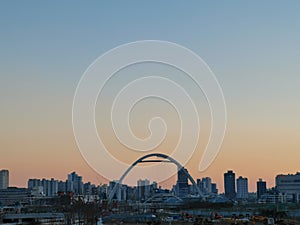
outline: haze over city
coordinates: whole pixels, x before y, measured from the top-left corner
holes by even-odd
[[[274,186],[276,174],[295,173],[300,170],[299,163],[300,108],[299,104],[300,88],[300,69],[299,65],[300,49],[299,2],[270,1],[230,2],[201,1],[182,2],[160,1],[145,2],[137,1],[92,1],[88,3],[68,1],[41,2],[37,1],[18,2],[14,1],[0,1],[0,72],[1,76],[0,89],[1,116],[0,139],[1,146],[0,169],[5,168],[10,170],[10,186],[26,187],[28,178],[54,178],[64,180],[69,172],[76,171],[87,181],[91,181],[96,184],[109,182],[91,168],[83,158],[76,143],[72,126],[72,104],[75,91],[82,74],[95,59],[109,50],[122,44],[142,40],[161,40],[173,42],[189,48],[204,59],[215,75],[223,91],[227,110],[227,127],[223,143],[219,153],[209,168],[202,172],[197,171],[206,144],[210,125],[204,95],[192,92],[191,95],[199,99],[198,105],[203,132],[196,150],[191,159],[185,166],[194,178],[210,176],[223,192],[223,174],[228,170],[234,170],[237,176],[248,177],[250,191],[256,191],[256,181],[260,178],[266,180],[269,187]],[[171,106],[155,99],[147,102],[141,102],[139,107],[132,111],[132,127],[137,136],[144,138],[150,134],[147,126],[149,118],[160,113],[165,116],[169,131],[166,141],[152,151],[170,154],[178,139],[178,117]],[[105,99],[96,106],[96,121],[99,132],[104,134],[106,143],[113,153],[129,165],[146,153],[130,151],[119,143],[107,126],[101,111],[112,98],[120,84],[129,82],[129,76],[138,76],[143,71],[138,66],[136,70],[124,69],[122,79],[111,82],[106,88]],[[180,72],[174,72],[167,68],[158,68],[170,75],[180,76]],[[174,183],[175,177],[161,184],[169,188]],[[192,87],[188,80],[183,80],[182,86]],[[150,72],[155,72],[157,68],[147,65]],[[155,181],[155,173],[147,179]],[[116,180],[122,175],[116,174]],[[141,177],[132,177],[133,181]]]

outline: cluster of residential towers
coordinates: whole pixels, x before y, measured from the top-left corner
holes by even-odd
[[[211,177],[205,177],[201,179],[197,179],[194,184],[190,184],[187,176],[188,172],[186,168],[181,168],[177,174],[177,181],[171,190],[163,189],[155,182],[151,183],[148,179],[141,179],[137,181],[137,186],[132,187],[122,184],[117,190],[113,198],[120,201],[130,199],[143,201],[158,193],[167,193],[172,194],[181,198],[196,196],[200,190],[202,195],[209,198],[214,197],[221,197],[228,201],[246,201],[252,197],[254,193],[249,193],[248,188],[248,178],[240,176],[236,179],[236,175],[231,169],[224,174],[224,193],[218,196],[217,184],[212,182]],[[71,193],[78,196],[97,196],[100,198],[108,198],[117,182],[112,180],[109,184],[97,185],[91,184],[90,182],[84,183],[81,176],[74,172],[68,174],[66,181],[61,181],[53,179],[29,179],[27,188],[33,195],[38,196],[53,197],[62,194]],[[300,172],[295,174],[281,175],[276,175],[276,186],[272,188],[268,189],[265,181],[260,178],[257,182],[256,199],[261,202],[299,202],[300,196]],[[0,170],[0,189],[4,190],[9,187],[9,170]]]

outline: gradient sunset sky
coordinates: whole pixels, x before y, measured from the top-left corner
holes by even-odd
[[[223,90],[228,113],[227,130],[221,150],[213,164],[204,172],[198,172],[198,165],[202,154],[201,145],[186,167],[194,178],[209,176],[218,184],[218,189],[223,190],[223,173],[230,169],[235,171],[237,176],[248,176],[250,191],[255,191],[255,183],[260,177],[267,181],[267,187],[273,186],[276,175],[282,173],[294,173],[300,170],[300,21],[300,1],[210,1],[37,1],[1,0],[0,5],[0,99],[1,106],[0,123],[0,169],[5,168],[10,170],[10,186],[26,186],[28,178],[53,178],[65,180],[68,173],[75,171],[84,177],[84,181],[91,181],[97,184],[107,182],[85,162],[77,148],[72,128],[72,102],[76,87],[83,73],[94,60],[107,51],[121,44],[146,39],[171,41],[187,47],[202,57],[214,72]],[[148,117],[137,111],[135,117],[141,121],[146,121]],[[168,149],[178,137],[174,134],[164,148]],[[126,159],[131,162],[137,160],[136,156]],[[150,108],[145,104],[144,110],[149,112]],[[177,117],[171,114],[171,121]],[[142,131],[144,127],[136,127]],[[115,140],[110,140],[113,146]]]

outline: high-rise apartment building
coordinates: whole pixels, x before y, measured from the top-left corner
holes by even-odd
[[[187,196],[189,192],[188,177],[187,175],[188,171],[183,166],[177,173],[177,184],[178,196],[181,197],[185,197]]]
[[[212,182],[210,177],[204,177],[206,178],[202,178],[203,186],[203,193],[206,194],[211,194],[212,190]]]
[[[237,179],[237,193],[236,195],[237,199],[247,199],[248,197],[248,179],[241,176]]]
[[[201,179],[197,179],[197,185],[203,194],[208,195],[213,194],[211,193],[215,193],[217,192],[216,188],[216,184],[213,184],[211,178],[209,177],[205,177]]]
[[[212,189],[212,193],[214,194],[218,194],[217,184],[216,183],[212,183],[211,185]]]
[[[42,180],[38,179],[29,179],[28,182],[28,189],[31,190],[42,190],[42,193],[44,196],[51,197],[57,196],[58,192],[58,186],[59,182],[53,178],[50,179],[52,180],[48,180],[44,178]]]
[[[74,172],[70,173],[72,174],[68,174],[67,185],[67,191],[74,192],[75,195],[82,195],[83,193],[83,184],[82,177],[77,174]]]
[[[235,173],[231,170],[230,170],[226,173],[224,173],[224,183],[225,195],[228,199],[232,200],[235,199],[236,195],[235,182]]]
[[[266,183],[267,182],[263,181],[260,177],[259,181],[257,181],[257,199],[260,199],[262,195],[263,195],[267,192]]]
[[[7,189],[9,186],[9,171],[7,170],[0,170],[0,189]]]
[[[42,185],[41,180],[39,179],[29,179],[27,183],[28,183],[28,189],[31,190],[35,188],[43,186]]]
[[[148,199],[150,196],[150,181],[148,179],[142,180],[141,179],[137,181],[138,195],[138,199],[140,200],[144,200],[144,201]]]
[[[66,193],[66,182],[62,181],[58,181],[58,192],[65,193]]]

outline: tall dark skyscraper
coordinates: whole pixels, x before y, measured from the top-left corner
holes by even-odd
[[[266,193],[267,189],[266,188],[266,182],[264,181],[260,178],[258,182],[257,180],[257,199],[260,199],[262,195]]]
[[[224,173],[224,183],[225,195],[228,199],[232,200],[235,199],[236,194],[235,183],[235,173],[231,170],[230,170],[226,173]]]
[[[178,172],[178,181],[177,179],[178,193],[179,197],[184,197],[188,195],[188,178],[186,174],[187,172],[188,174],[187,168],[186,170],[183,166]]]

